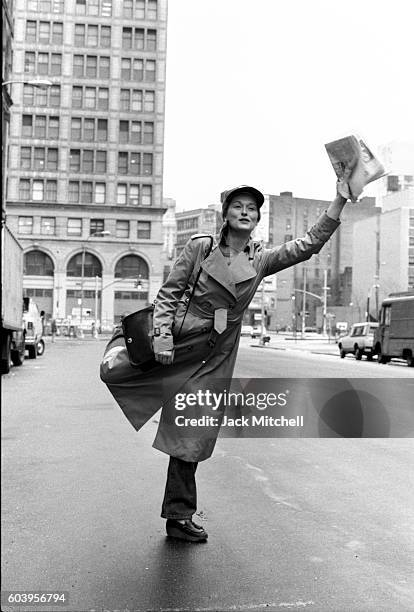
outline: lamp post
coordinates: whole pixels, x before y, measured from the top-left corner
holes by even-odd
[[[85,243],[82,246],[81,269],[81,275],[80,304],[80,323],[79,327],[80,337],[83,337],[83,331],[82,327],[83,321],[83,307],[84,285],[85,265],[86,247]],[[88,236],[85,242],[89,241],[90,238],[95,237],[102,237],[112,234],[108,231],[103,230],[101,231],[96,231]],[[96,313],[95,315],[95,321],[96,319]]]

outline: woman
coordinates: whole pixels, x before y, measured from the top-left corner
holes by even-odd
[[[207,459],[212,454],[220,424],[203,429],[203,434],[190,435],[180,427],[174,426],[174,394],[182,390],[194,392],[222,388],[226,381],[231,381],[237,354],[243,315],[263,278],[311,257],[319,251],[339,225],[339,215],[349,195],[346,182],[338,183],[336,197],[326,211],[304,237],[271,249],[264,248],[262,243],[251,239],[251,234],[260,219],[260,209],[264,201],[264,195],[252,186],[239,186],[222,193],[222,208],[223,224],[218,241],[209,252],[210,236],[196,235],[189,240],[155,299],[153,345],[155,358],[160,365],[149,372],[140,372],[126,364],[123,338],[116,335],[109,344],[101,369],[101,377],[134,427],[138,430],[163,405],[160,422],[153,446],[170,455],[167,480],[161,515],[167,522],[167,535],[193,542],[206,541],[208,536],[203,528],[192,521],[197,502],[195,475],[198,462]],[[188,301],[200,267],[201,273],[190,302]],[[214,412],[220,423],[224,412],[220,408]]]

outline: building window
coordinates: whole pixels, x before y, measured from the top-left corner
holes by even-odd
[[[127,27],[129,28],[123,28],[122,33],[122,48],[126,50],[128,50],[132,48],[132,28]]]
[[[153,169],[153,155],[150,153],[144,153],[143,156],[143,161],[142,174],[147,175],[152,175]]]
[[[138,221],[137,224],[137,238],[140,239],[150,239],[151,237],[151,222],[149,221]]]
[[[35,74],[35,53],[33,52],[25,52],[24,72],[27,74]]]
[[[35,21],[27,20],[26,23],[26,42],[29,43],[33,43],[37,42],[37,22]]]
[[[144,112],[154,112],[155,108],[155,92],[153,91],[145,91],[144,98]]]
[[[129,238],[129,221],[120,220],[116,220],[116,236],[120,238]]]
[[[27,11],[50,13],[62,13],[64,8],[64,0],[27,0]]]
[[[52,44],[56,45],[64,43],[63,42],[63,23],[58,22],[54,22],[53,24],[52,22]]]
[[[111,45],[111,27],[109,26],[101,26],[100,33],[100,46],[103,48],[109,48]]]
[[[98,173],[105,173],[107,169],[107,152],[105,151],[99,151],[99,150],[94,153],[96,153],[95,166],[95,172]]]
[[[82,108],[83,104],[83,88],[78,86],[73,86],[72,89],[72,108]]]
[[[55,180],[46,180],[46,201],[52,202],[56,202],[57,200],[57,181]]]
[[[73,58],[73,76],[76,77],[83,77],[84,71],[84,56],[82,55],[74,55]]]
[[[49,22],[40,21],[39,25],[38,42],[41,44],[49,44],[51,31],[51,23]]]
[[[128,153],[124,152],[119,152],[118,155],[118,170],[119,174],[127,174],[128,172]]]
[[[152,206],[152,185],[146,185],[119,183],[117,187],[117,204],[119,205],[140,206],[138,205],[147,206]],[[140,201],[140,196],[141,194],[142,201]]]
[[[147,34],[146,47],[148,51],[156,51],[157,45],[157,33],[155,29],[149,29],[148,31],[147,29]]]
[[[89,109],[95,109],[96,107],[96,88],[86,87],[85,90],[85,99],[84,108]]]
[[[70,236],[81,236],[82,232],[82,219],[80,218],[68,218],[67,221],[67,235]]]
[[[97,76],[98,59],[97,56],[86,56],[86,69],[85,76],[87,77],[96,78]]]
[[[67,277],[85,277],[92,278],[96,276],[101,276],[102,272],[102,267],[97,257],[90,253],[86,252],[84,256],[81,252],[72,257],[68,263],[67,268]],[[90,291],[90,297],[94,296],[95,291]],[[84,297],[87,297],[88,294],[84,291]],[[74,294],[79,296],[81,295],[76,293]]]
[[[53,107],[59,107],[60,105],[60,85],[54,85],[49,88],[49,105]]]
[[[101,142],[106,142],[108,138],[108,123],[106,119],[98,119],[97,122],[97,140]]]
[[[80,150],[76,150],[72,149],[71,151],[70,149],[70,160],[69,171],[72,172],[76,172],[76,173],[80,172]]]
[[[145,280],[149,278],[149,269],[147,263],[140,257],[136,255],[126,255],[120,259],[116,265],[114,274],[115,278],[131,278],[136,279],[140,278]]]
[[[23,115],[22,118],[22,129],[21,133],[22,137],[26,138],[32,136],[33,116],[31,115]]]
[[[82,124],[81,119],[79,118],[72,117],[71,122],[71,140],[75,141],[79,141],[81,140],[82,132],[81,128]]]
[[[142,188],[142,206],[152,206],[152,186],[150,185],[143,185]]]
[[[144,144],[153,144],[154,140],[154,123],[152,122],[145,122],[144,125]]]
[[[112,0],[76,0],[75,11],[77,15],[100,16],[105,17],[110,17],[112,13]]]
[[[138,28],[124,27],[122,31],[122,48],[125,50],[129,50],[133,49],[138,50],[143,50],[156,51],[156,30],[154,29],[145,30],[144,28]]]
[[[96,204],[105,204],[106,200],[106,187],[105,183],[96,183],[95,186],[95,196],[94,200]]]
[[[139,201],[140,187],[138,184],[131,184],[129,185],[128,204],[130,205],[137,206],[139,205]]]
[[[19,199],[22,200],[30,200],[31,193],[30,186],[30,180],[26,179],[20,179],[19,184]]]
[[[84,121],[84,140],[87,141],[94,141],[95,139],[95,119],[85,118]]]
[[[152,20],[156,20],[157,18],[157,0],[147,0],[147,18]]]
[[[123,17],[127,19],[132,19],[133,15],[133,0],[124,0],[123,3]]]
[[[44,185],[43,181],[35,180],[34,179],[32,186],[32,200],[35,201],[42,201],[44,198]]]
[[[109,89],[107,88],[98,88],[98,109],[105,110],[109,109],[108,108],[109,96]]]
[[[84,203],[92,203],[93,201],[93,183],[91,182],[82,182],[81,185],[81,202]]]
[[[127,185],[125,184],[118,184],[117,187],[117,204],[120,205],[126,205],[127,201]],[[20,198],[23,199],[25,198]]]
[[[52,217],[41,217],[41,234],[46,235],[55,235],[56,218]]]
[[[32,234],[33,230],[33,217],[31,216],[19,216],[18,219],[18,233],[21,234]]]
[[[85,40],[86,26],[83,24],[75,24],[75,36],[74,38],[75,48],[80,47],[84,47],[85,45]]]
[[[47,170],[49,171],[53,171],[58,169],[58,150],[56,149],[48,148],[47,151]]]
[[[98,26],[96,25],[89,24],[87,29],[86,46],[91,47],[97,47],[98,45]]]
[[[34,137],[40,139],[42,139],[46,137],[46,116],[41,115],[41,116],[37,115],[39,116],[35,116],[34,127]]]
[[[54,276],[54,268],[53,263],[50,257],[44,253],[38,250],[30,251],[24,255],[24,274],[31,276]]]
[[[90,235],[103,232],[104,230],[104,220],[102,219],[91,219],[90,222]]]
[[[69,181],[69,202],[73,203],[77,203],[79,202],[80,192],[80,186],[79,182],[75,181]]]

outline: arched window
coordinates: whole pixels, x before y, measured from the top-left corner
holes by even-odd
[[[78,253],[78,254],[72,257],[68,263],[67,268],[67,277],[93,277],[102,275],[102,267],[100,262],[97,257],[89,253],[85,253],[83,271],[83,276],[82,273],[82,253]]]
[[[54,276],[54,267],[52,259],[46,254],[38,250],[34,250],[29,252],[25,253],[24,258],[24,275],[47,276]]]
[[[127,255],[120,259],[116,266],[115,271],[115,278],[131,278],[138,279],[136,278],[149,279],[149,269],[147,263],[140,257],[136,255]]]

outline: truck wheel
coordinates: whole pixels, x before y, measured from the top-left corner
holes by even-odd
[[[28,350],[28,354],[29,358],[34,359],[36,359],[37,355],[36,346],[29,346],[27,350]]]
[[[19,366],[23,365],[24,359],[24,352],[25,351],[21,352],[18,350],[15,350],[11,351],[11,359],[14,366]]]
[[[36,349],[37,347],[37,355],[40,356],[44,354],[45,349],[45,345],[43,340],[40,340],[37,344]]]
[[[2,348],[2,357],[0,360],[0,373],[5,374],[9,373],[10,369],[10,365],[11,353],[10,348],[11,346],[10,337],[8,334],[4,337],[2,337],[2,343],[4,340],[4,345]]]
[[[355,359],[357,360],[361,360],[364,353],[363,349],[362,349],[359,347],[357,347],[355,351]]]

